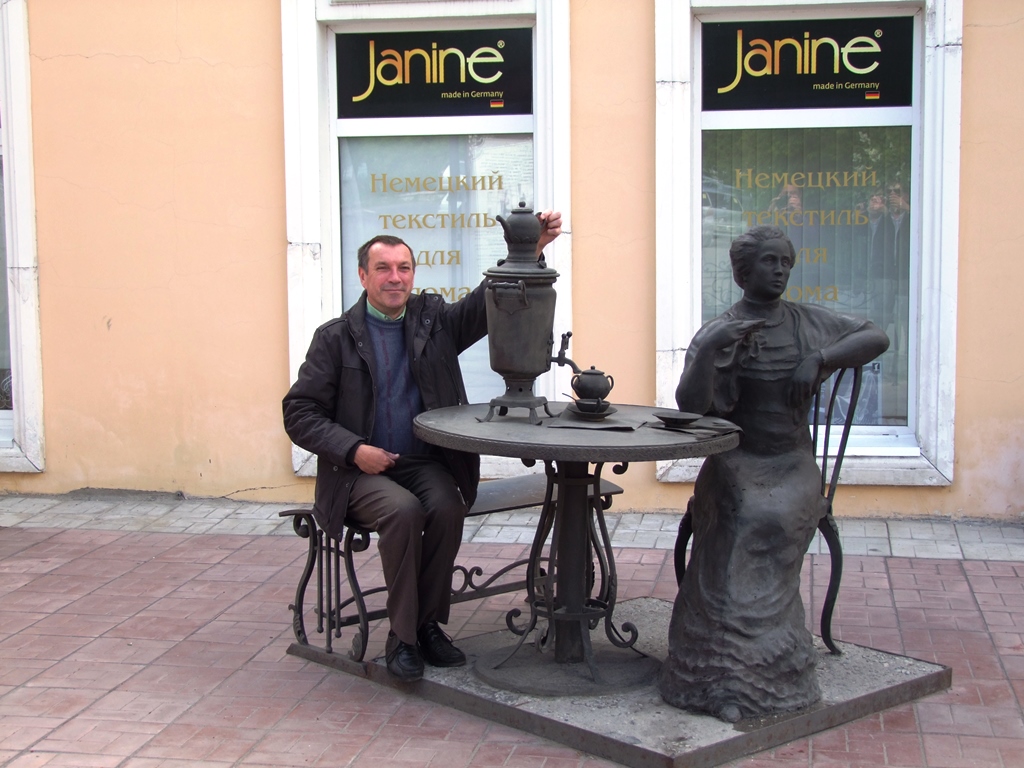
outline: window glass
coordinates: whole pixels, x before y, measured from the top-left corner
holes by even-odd
[[[10,336],[8,282],[5,278],[0,286],[0,410],[7,411],[13,410],[11,348]],[[6,224],[4,204],[4,186],[3,181],[4,167],[2,158],[0,158],[0,235],[6,232]],[[7,266],[6,237],[0,236],[0,275],[7,275]],[[2,439],[3,425],[0,423],[0,439]]]
[[[345,308],[351,306],[361,294],[356,255],[359,246],[377,234],[393,234],[408,242],[416,258],[415,290],[440,294],[452,302],[477,287],[485,271],[508,253],[495,215],[507,215],[522,201],[534,204],[533,137],[528,134],[475,135],[363,137],[340,139],[342,289]],[[461,355],[461,364],[470,402],[486,402],[505,391],[501,378],[491,370],[486,338]]]
[[[751,226],[767,223],[786,231],[798,253],[785,298],[790,301],[818,303],[836,311],[872,320],[890,335],[891,348],[865,371],[864,387],[857,409],[857,423],[868,425],[908,425],[909,340],[913,337],[910,314],[911,245],[910,228],[911,134],[910,126],[871,127],[705,130],[702,136],[702,318],[706,322],[724,311],[742,295],[732,278],[728,252],[731,239]]]

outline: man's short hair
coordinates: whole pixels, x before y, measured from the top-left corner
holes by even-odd
[[[372,246],[379,243],[389,246],[404,246],[409,250],[410,258],[413,263],[413,269],[415,269],[415,260],[412,253],[411,247],[403,240],[397,236],[387,235],[377,235],[359,247],[357,254],[358,258],[358,267],[364,271],[368,271],[368,266],[369,252]]]

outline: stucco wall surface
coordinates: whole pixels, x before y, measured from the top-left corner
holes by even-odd
[[[295,483],[280,423],[280,398],[287,386],[286,309],[280,6],[278,0],[113,0],[97,3],[32,0],[29,16],[47,466],[44,474],[3,476],[0,485],[9,491],[54,492],[86,486],[181,491],[197,495],[245,497],[245,488],[266,488],[261,496]]]

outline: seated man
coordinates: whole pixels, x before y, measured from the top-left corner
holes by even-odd
[[[448,621],[453,566],[461,542],[464,517],[476,496],[479,475],[479,456],[426,445],[413,435],[413,418],[422,411],[468,403],[457,355],[487,334],[484,283],[462,299],[450,304],[437,294],[412,294],[416,261],[410,247],[397,237],[379,234],[358,250],[358,274],[365,293],[348,311],[317,329],[295,382],[283,401],[284,426],[292,442],[318,456],[314,516],[329,536],[339,536],[346,521],[376,532],[388,597],[386,606],[391,627],[386,644],[387,670],[398,679],[409,681],[422,677],[425,662],[442,667],[461,666],[467,659],[439,626]],[[561,214],[549,211],[538,215],[543,226],[537,252],[560,234]]]

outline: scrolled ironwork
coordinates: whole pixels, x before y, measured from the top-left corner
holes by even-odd
[[[508,661],[521,647],[529,633],[535,628],[539,617],[544,616],[550,618],[554,611],[553,599],[554,591],[554,542],[549,550],[546,569],[541,565],[544,546],[555,518],[554,489],[557,475],[550,462],[545,462],[545,472],[547,479],[544,501],[541,510],[541,514],[533,541],[527,567],[526,581],[527,601],[530,611],[529,619],[525,626],[517,626],[514,620],[523,614],[519,608],[512,608],[506,615],[506,626],[520,638],[505,659],[495,665],[495,669]],[[542,650],[546,647],[551,628],[537,637],[537,647]]]
[[[310,580],[318,559],[317,553],[316,538],[311,535],[316,526],[311,514],[306,510],[287,510],[279,513],[280,517],[291,516],[293,531],[308,542],[306,560],[296,590],[294,601],[288,606],[292,613],[292,628],[297,642],[302,645],[309,645],[304,625],[303,608],[305,591]]]
[[[311,527],[309,523],[311,519],[311,515],[304,513],[292,515],[292,523],[293,531],[300,537],[306,539],[310,538],[311,534]]]
[[[356,661],[362,661],[366,648],[369,632],[369,624],[364,596],[360,588],[352,556],[345,556],[344,562],[350,593],[357,606],[358,622],[359,630],[353,640],[349,657]],[[369,533],[349,526],[344,539],[344,545],[347,553],[365,550],[369,543]],[[358,534],[363,549],[356,549],[358,545],[354,543]],[[339,602],[339,616],[341,607]]]
[[[638,628],[631,622],[624,622],[620,628],[615,627],[611,612],[605,616],[605,627],[606,635],[611,642],[618,647],[623,648],[630,648],[635,650],[634,645],[638,637]],[[620,629],[629,634],[629,640],[623,639]]]
[[[483,576],[484,572],[480,566],[473,566],[469,568],[458,564],[453,567],[453,574],[452,593],[453,597],[473,595],[485,591],[509,573],[528,564],[529,560],[521,559],[500,569],[480,583],[475,582],[475,577]],[[461,581],[456,585],[456,577],[460,577]]]
[[[369,547],[371,541],[370,532],[366,530],[356,528],[349,526],[345,539],[345,545],[347,550],[353,553],[366,551]]]

